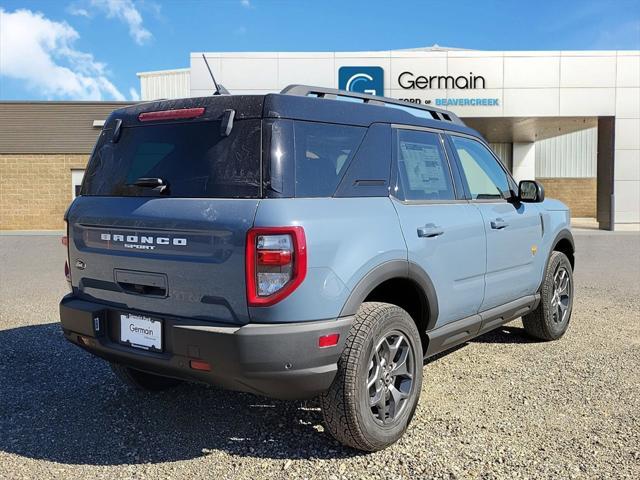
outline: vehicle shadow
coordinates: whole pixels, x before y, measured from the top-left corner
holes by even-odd
[[[470,340],[471,343],[496,343],[505,344],[510,343],[515,344],[538,343],[540,341],[528,335],[523,327],[519,327],[510,325],[505,325],[503,326]]]
[[[168,392],[150,394],[135,392],[121,385],[106,363],[66,342],[57,323],[0,330],[0,450],[18,455],[68,464],[116,465],[176,461],[225,452],[230,454],[275,459],[341,458],[359,455],[357,451],[343,447],[323,431],[321,413],[316,403],[276,401],[248,394],[224,391],[203,385],[186,384]]]
[[[425,359],[423,364],[426,365],[433,363],[473,343],[511,344],[518,344],[535,343],[540,342],[527,334],[524,328],[510,325],[505,325],[477,337],[464,342],[451,348]]]

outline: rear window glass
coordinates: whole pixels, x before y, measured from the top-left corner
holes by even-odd
[[[452,181],[447,161],[438,134],[431,132],[407,130],[398,130],[398,138],[397,158],[400,182],[405,200],[450,200],[455,198]]]
[[[296,121],[294,125],[295,150],[296,154],[295,169],[295,197],[327,197],[333,195],[349,164],[362,140],[367,129],[362,127]]]
[[[147,125],[123,128],[118,143],[112,143],[110,130],[103,132],[87,169],[81,193],[85,195],[128,196],[154,196],[232,198],[256,198],[260,196],[260,120],[243,120],[235,122],[230,135],[226,137],[220,135],[220,122],[212,121]],[[136,186],[135,182],[141,178],[161,178],[168,186],[161,192],[156,188]]]

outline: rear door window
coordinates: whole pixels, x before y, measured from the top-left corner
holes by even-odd
[[[361,127],[298,121],[294,122],[295,153],[295,193],[296,197],[332,197],[366,132],[367,128]]]
[[[397,144],[396,153],[400,191],[399,195],[405,200],[425,201],[430,200],[451,200],[456,199],[450,170],[447,158],[438,134],[433,132],[410,130],[397,130]]]
[[[220,136],[220,121],[156,124],[123,128],[118,143],[111,142],[111,131],[103,132],[88,167],[82,187],[82,195],[127,196],[156,196],[226,198],[258,198],[260,194],[260,165],[261,147],[260,142],[261,120],[236,120],[230,136]],[[169,186],[162,192],[156,189],[134,185],[137,179],[144,178],[160,178]]]

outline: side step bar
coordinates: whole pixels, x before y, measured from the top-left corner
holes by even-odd
[[[429,342],[425,358],[449,349],[487,332],[495,329],[511,321],[528,313],[536,308],[540,300],[540,294],[526,296],[511,302],[447,324],[427,332]]]

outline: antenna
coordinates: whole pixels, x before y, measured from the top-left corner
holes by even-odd
[[[203,52],[202,57],[206,65],[214,85],[215,89],[213,95],[219,95],[221,94],[220,89],[217,83],[204,53]]]

